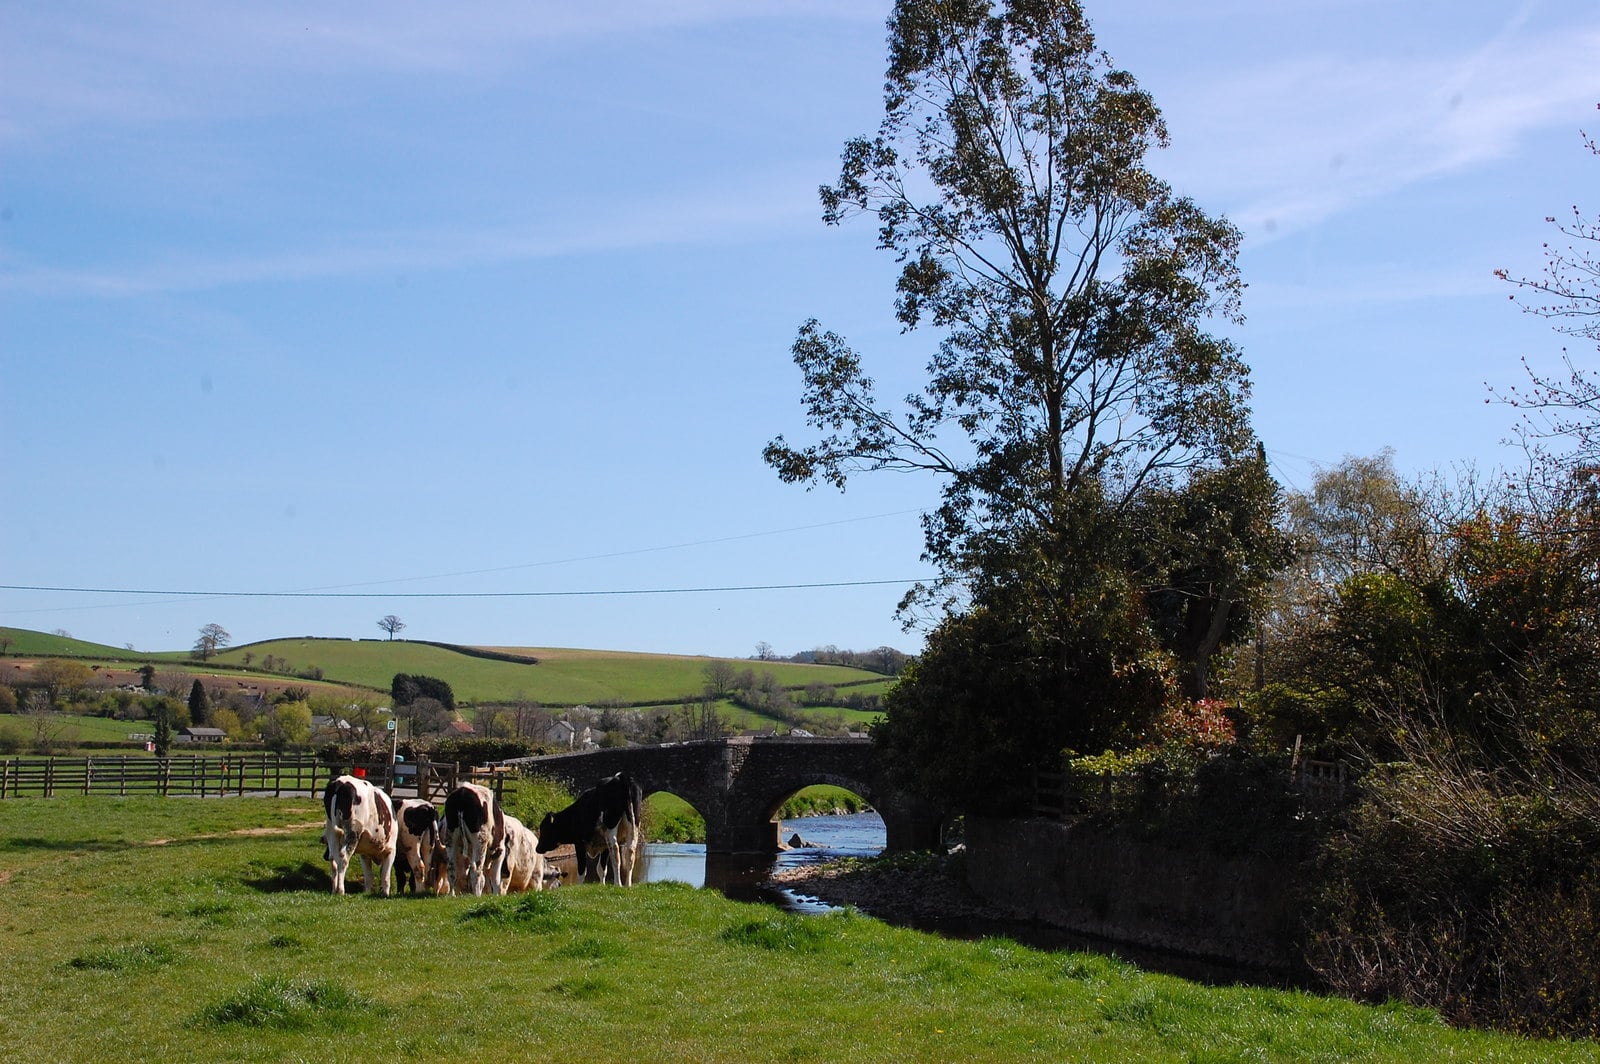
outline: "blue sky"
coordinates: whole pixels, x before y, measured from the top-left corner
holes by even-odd
[[[218,597],[0,590],[0,622],[145,650],[187,648],[203,623],[220,622],[238,642],[289,635],[378,637],[377,618],[397,613],[413,639],[748,656],[762,640],[784,655],[819,645],[920,647],[893,617],[905,581],[924,575],[916,513],[934,502],[936,484],[897,474],[858,478],[847,493],[782,486],[759,457],[770,437],[806,438],[789,343],[811,315],[850,340],[891,395],[913,389],[935,335],[900,336],[892,315],[893,266],[864,221],[832,230],[820,223],[815,187],[834,178],[842,143],[877,126],[884,59],[885,1],[610,3],[46,3],[0,3],[0,585],[254,594]],[[1563,339],[1513,305],[1493,269],[1536,273],[1548,215],[1600,207],[1600,161],[1584,151],[1578,131],[1600,132],[1600,6],[1591,3],[1320,0],[1089,0],[1100,43],[1158,99],[1173,139],[1152,165],[1178,189],[1244,228],[1245,324],[1233,331],[1254,371],[1256,426],[1285,485],[1306,487],[1315,468],[1391,446],[1402,471],[1514,464],[1511,410],[1485,401],[1487,384],[1518,384],[1521,358],[1553,366]],[[371,597],[264,597],[284,591]]]

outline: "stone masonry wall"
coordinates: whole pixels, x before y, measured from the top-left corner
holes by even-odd
[[[1258,969],[1289,972],[1299,968],[1292,890],[1296,881],[1290,864],[1259,857],[1224,857],[1117,836],[1084,825],[1045,820],[1003,820],[968,817],[966,828],[969,881],[974,890],[991,902],[1041,922],[1104,938],[1221,960]]]

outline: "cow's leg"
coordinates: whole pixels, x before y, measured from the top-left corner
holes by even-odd
[[[604,831],[606,855],[609,867],[602,875],[602,883],[607,882],[608,877],[618,885],[622,885],[621,854],[618,839],[618,827]]]
[[[380,857],[381,894],[386,897],[391,896],[392,892],[392,872],[396,857],[396,852],[392,847]]]
[[[532,863],[533,871],[532,890],[537,891],[542,891],[544,887],[544,881],[546,869],[546,861],[543,854],[535,852]]]
[[[509,892],[509,877],[505,875],[504,863],[505,859],[504,854],[491,851],[486,859],[485,894],[504,895]]]
[[[482,841],[474,836],[468,840],[467,879],[469,891],[473,896],[480,896],[484,893],[485,885],[485,878],[483,866],[486,855]]]
[[[332,894],[345,894],[343,858],[342,834],[332,821],[331,817],[325,828],[324,837],[325,855],[330,865],[330,875],[332,882]]]
[[[375,884],[372,861],[369,855],[362,853],[359,855],[362,866],[364,879],[363,892],[367,894],[375,893]]]
[[[637,827],[626,821],[619,828],[619,833],[625,833],[621,846],[621,883],[625,886],[633,886],[639,847],[639,837]]]
[[[448,864],[448,876],[454,894],[468,890],[468,876],[465,834],[459,830],[453,830],[450,835],[447,852]]]

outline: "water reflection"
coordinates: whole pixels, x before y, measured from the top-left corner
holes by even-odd
[[[855,814],[811,817],[782,821],[782,837],[787,840],[797,833],[814,847],[792,849],[774,856],[754,855],[707,855],[703,844],[650,843],[646,846],[644,869],[641,878],[644,882],[677,881],[700,887],[710,886],[735,900],[764,902],[797,912],[824,912],[835,908],[817,899],[766,883],[775,870],[845,857],[873,857],[882,851],[886,840],[882,818],[875,811]]]

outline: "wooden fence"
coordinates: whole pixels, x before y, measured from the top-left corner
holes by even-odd
[[[460,782],[471,780],[491,787],[500,796],[506,772],[467,768],[455,763],[435,763],[422,759],[415,763],[326,763],[311,755],[280,755],[268,753],[156,758],[121,755],[80,758],[56,757],[17,757],[0,759],[0,799],[68,795],[138,795],[185,796],[268,795],[275,796],[304,794],[316,798],[332,777],[347,773],[364,777],[396,797],[423,796],[437,802]]]

